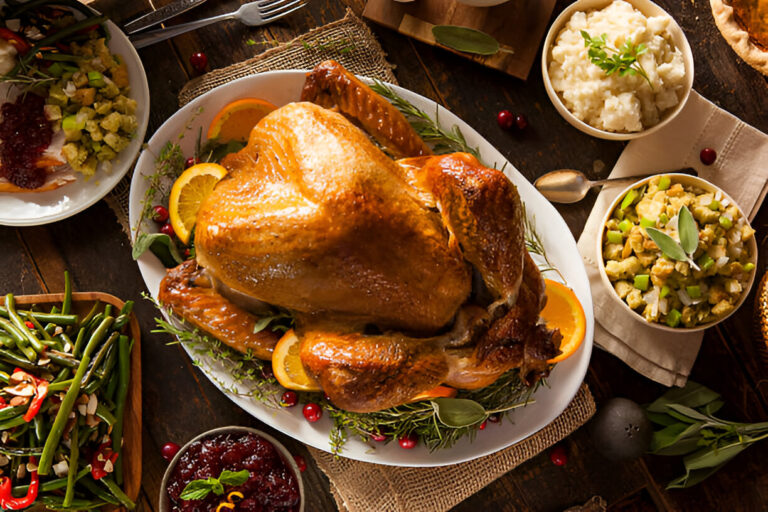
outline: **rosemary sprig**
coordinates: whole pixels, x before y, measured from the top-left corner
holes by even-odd
[[[565,278],[556,266],[551,263],[548,257],[546,249],[536,228],[535,217],[529,216],[523,203],[523,214],[525,234],[525,245],[528,252],[539,256],[544,260],[544,264],[538,264],[540,272],[556,272],[565,283]]]
[[[639,75],[644,78],[653,91],[654,88],[646,72],[638,60],[639,56],[646,53],[648,49],[645,44],[634,45],[631,38],[627,38],[622,46],[617,49],[607,43],[607,33],[593,39],[586,31],[582,30],[581,34],[588,49],[588,55],[592,63],[603,69],[608,76],[617,73],[622,77],[628,75]]]
[[[374,91],[387,99],[405,116],[419,136],[426,142],[432,145],[435,153],[440,154],[452,152],[467,152],[480,159],[478,148],[474,148],[468,145],[459,127],[455,125],[449,130],[442,129],[439,124],[438,113],[438,108],[436,107],[434,119],[423,111],[406,100],[385,84],[376,79],[370,86]]]

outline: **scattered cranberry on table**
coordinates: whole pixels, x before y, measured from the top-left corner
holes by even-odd
[[[287,391],[282,394],[280,405],[284,407],[291,407],[295,406],[298,402],[298,395],[293,391]]]
[[[717,154],[715,150],[711,148],[703,148],[700,153],[700,158],[701,162],[705,165],[712,165],[715,161],[717,157]]]
[[[487,420],[485,420],[478,426],[478,430],[485,430],[485,429],[487,425]]]
[[[515,121],[515,125],[517,129],[521,131],[526,129],[528,126],[528,122],[527,117],[523,114],[518,114],[517,116],[516,114],[514,121]]]
[[[197,164],[198,162],[198,160],[194,157],[188,157],[185,162],[185,167],[188,168],[193,166]]]
[[[159,224],[165,224],[169,217],[169,213],[166,207],[161,205],[153,206],[152,213],[152,219]]]
[[[568,456],[564,446],[560,445],[556,445],[550,452],[550,459],[552,463],[558,466],[565,466],[567,462]]]
[[[322,411],[321,407],[317,404],[313,403],[309,403],[304,406],[303,410],[303,414],[306,420],[313,423],[318,421],[322,416]]]
[[[418,440],[418,435],[412,433],[405,436],[401,437],[398,441],[401,448],[406,449],[412,449],[417,446]]]
[[[204,72],[207,66],[208,62],[207,56],[202,52],[196,52],[191,55],[189,60],[190,64],[196,71],[200,73]]]
[[[164,444],[161,448],[161,455],[165,460],[170,462],[180,449],[180,447],[177,443],[169,442]]]
[[[166,223],[161,226],[159,231],[162,233],[167,235],[172,238],[175,237],[175,233],[170,223]]]
[[[300,472],[304,472],[307,468],[307,465],[305,460],[303,456],[299,455],[294,455],[294,459]]]
[[[497,122],[500,128],[507,130],[512,129],[515,125],[515,115],[508,110],[500,110],[497,115]]]

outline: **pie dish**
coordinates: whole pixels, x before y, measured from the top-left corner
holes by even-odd
[[[710,0],[711,8],[717,26],[724,38],[733,49],[747,64],[764,74],[768,76],[768,3],[761,0]]]

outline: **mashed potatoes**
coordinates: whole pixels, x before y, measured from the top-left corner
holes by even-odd
[[[669,29],[672,20],[669,16],[647,17],[623,0],[616,0],[602,10],[575,13],[560,33],[551,51],[551,61],[548,70],[552,85],[568,109],[579,119],[598,129],[614,132],[637,132],[657,124],[665,112],[678,104],[685,90],[685,65],[681,51],[674,46]],[[595,38],[605,34],[609,46],[619,49],[629,37],[634,45],[645,44],[649,50],[638,58],[653,87],[640,74],[620,76],[616,73],[610,75],[589,60],[581,30]]]

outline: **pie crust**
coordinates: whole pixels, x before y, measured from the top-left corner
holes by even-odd
[[[768,3],[763,0],[710,0],[711,9],[717,26],[725,39],[737,54],[751,66],[764,74],[768,76],[768,46],[765,42],[768,38]],[[749,19],[742,19],[743,14],[734,9],[734,3],[743,5],[754,4],[753,9],[757,9]]]

